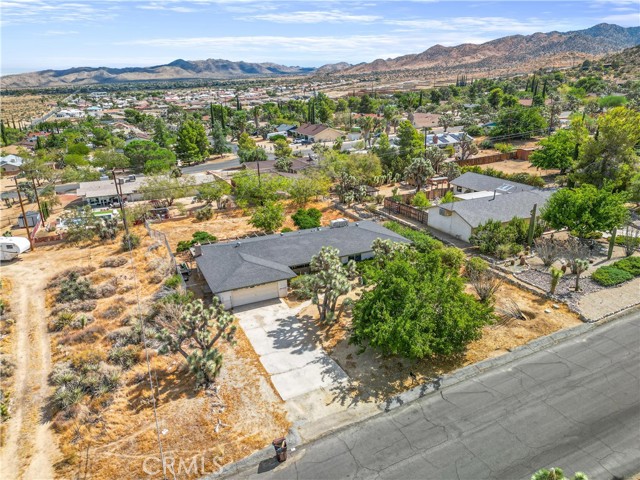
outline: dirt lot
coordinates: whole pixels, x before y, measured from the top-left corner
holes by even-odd
[[[582,323],[576,315],[572,313],[562,304],[559,309],[553,308],[552,303],[509,284],[503,284],[498,293],[496,301],[496,308],[502,308],[513,298],[529,320],[513,320],[484,327],[482,338],[471,343],[465,353],[457,357],[445,359],[427,359],[416,361],[394,356],[386,357],[370,348],[359,354],[359,347],[348,344],[351,313],[346,313],[337,324],[327,326],[317,323],[317,309],[313,304],[300,313],[316,320],[315,326],[318,340],[326,351],[345,371],[353,381],[350,396],[361,401],[382,401],[392,395],[406,390],[416,385],[409,372],[415,373],[420,383],[481,360],[501,355],[538,337]],[[355,291],[349,294],[353,299],[359,293]],[[544,313],[544,309],[549,309],[550,313]]]
[[[526,160],[506,160],[503,161],[482,165],[481,168],[487,168],[489,167],[509,174],[518,173],[525,173],[545,177],[551,176],[559,174],[560,170],[552,169],[547,170],[543,169],[539,169]]]
[[[60,95],[20,95],[16,96],[3,96],[1,103],[3,114],[3,120],[7,118],[10,122],[10,126],[13,126],[12,121],[15,120],[16,128],[21,122],[25,127],[34,118],[42,116],[53,108],[58,100],[64,97]]]
[[[54,413],[48,402],[53,389],[48,383],[49,372],[57,362],[94,357],[104,359],[112,346],[110,334],[128,324],[138,311],[138,297],[141,301],[141,312],[148,312],[149,299],[160,287],[152,267],[163,254],[161,249],[147,250],[152,242],[141,227],[136,227],[143,243],[134,253],[133,264],[121,250],[119,241],[82,248],[63,245],[40,247],[36,252],[25,254],[16,262],[2,266],[2,276],[13,281],[12,303],[16,318],[16,365],[14,392],[6,442],[2,452],[3,472],[10,478],[49,478],[53,477],[106,479],[119,478],[142,478],[146,459],[147,471],[159,471],[159,449],[144,349],[134,367],[122,373],[119,388],[112,393],[86,400],[72,410],[74,414]],[[177,470],[180,461],[188,465],[197,456],[198,470],[178,477],[189,478],[216,471],[220,465],[237,460],[268,444],[273,438],[285,434],[289,427],[281,401],[247,339],[240,330],[235,347],[221,346],[225,356],[217,394],[195,391],[193,376],[189,373],[181,356],[160,356],[149,350],[150,371],[154,384],[161,444],[166,458],[174,459]],[[98,299],[96,308],[90,314],[95,318],[82,329],[66,328],[58,333],[48,333],[47,324],[52,318],[49,313],[56,305],[52,289],[44,296],[45,286],[53,276],[73,266],[97,268],[86,276],[95,287],[114,281],[118,288],[113,296]],[[101,266],[104,259],[123,257],[129,262],[119,267],[109,268]],[[162,478],[160,473],[150,478]]]
[[[153,228],[165,233],[172,248],[176,248],[178,242],[182,240],[188,240],[194,232],[202,230],[216,236],[219,241],[232,240],[260,232],[248,223],[251,213],[240,208],[226,211],[215,210],[215,216],[210,220],[200,222],[192,218],[186,218],[153,224]],[[321,225],[328,226],[331,220],[343,217],[343,213],[333,208],[331,202],[327,201],[310,202],[305,208],[317,208],[322,212]],[[285,214],[286,218],[283,228],[288,227],[297,230],[290,216],[298,209],[289,202],[285,202],[286,206]]]

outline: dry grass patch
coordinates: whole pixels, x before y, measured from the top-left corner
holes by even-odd
[[[162,447],[167,457],[190,464],[193,457],[200,455],[207,473],[214,472],[222,465],[240,459],[269,444],[272,439],[285,434],[290,426],[283,406],[257,356],[241,330],[236,335],[237,346],[222,345],[224,365],[217,383],[217,393],[198,391],[182,357],[178,355],[157,355],[153,347],[157,345],[149,332],[149,358],[154,391],[150,389],[145,352],[139,344],[138,312],[148,313],[153,297],[162,288],[150,277],[165,275],[165,248],[151,249],[152,241],[141,228],[136,227],[142,240],[141,246],[133,251],[133,263],[104,266],[106,260],[119,255],[129,260],[129,254],[119,252],[119,242],[83,248],[67,247],[86,252],[90,262],[76,267],[97,291],[117,280],[117,295],[109,296],[97,295],[93,321],[82,328],[67,327],[51,335],[53,363],[69,362],[73,365],[94,364],[119,369],[118,387],[93,396],[85,396],[82,401],[63,411],[53,412],[53,425],[63,457],[55,466],[57,475],[63,478],[85,477],[95,479],[144,478],[143,463],[146,458],[159,456],[153,408],[153,395],[156,401]],[[54,309],[61,276],[47,291],[47,306]],[[180,478],[195,478],[203,472],[176,475]],[[159,463],[149,460],[153,469]],[[141,310],[137,309],[140,296]]]
[[[261,233],[248,223],[251,216],[250,210],[234,209],[226,211],[215,210],[215,215],[211,220],[199,222],[192,218],[183,219],[154,224],[153,228],[166,234],[171,247],[175,250],[179,241],[192,239],[192,234],[198,231],[204,231],[217,237],[219,241],[232,240],[236,238]],[[330,201],[309,202],[305,208],[316,208],[322,212],[321,225],[328,226],[331,220],[344,217],[344,212],[334,209]],[[286,208],[285,213],[286,219],[282,227],[297,230],[290,216],[299,209],[290,202],[285,202]]]

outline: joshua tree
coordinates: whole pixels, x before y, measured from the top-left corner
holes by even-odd
[[[554,267],[551,267],[550,273],[551,273],[550,295],[554,295],[558,284],[560,279],[563,275],[563,271]]]
[[[222,366],[222,355],[216,345],[220,339],[233,343],[236,327],[233,323],[234,317],[224,309],[217,297],[213,297],[211,308],[206,308],[201,300],[197,300],[186,303],[167,303],[162,306],[161,313],[155,318],[162,328],[158,334],[158,338],[162,343],[161,352],[178,352],[186,359],[190,370],[196,377],[197,384],[206,388],[212,383],[218,375]]]
[[[587,270],[589,266],[589,261],[585,259],[576,259],[574,263],[576,276],[575,289],[576,292],[580,290],[579,283],[580,278],[581,274]]]

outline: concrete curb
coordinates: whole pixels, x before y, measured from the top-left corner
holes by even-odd
[[[238,474],[258,464],[266,459],[274,458],[275,454],[273,446],[270,445],[260,450],[255,452],[249,456],[238,461],[224,466],[217,472],[201,477],[204,480],[214,480],[224,478],[230,475]],[[293,446],[301,445],[301,438],[294,426],[292,427],[286,435],[288,445]]]
[[[447,387],[450,387],[489,370],[509,364],[515,361],[541,351],[565,341],[582,335],[600,326],[613,321],[620,316],[625,315],[635,310],[640,310],[637,305],[622,310],[596,321],[588,322],[572,328],[558,331],[544,337],[540,337],[514,349],[508,353],[495,358],[488,359],[462,368],[419,386],[393,397],[378,405],[379,410],[387,412]]]

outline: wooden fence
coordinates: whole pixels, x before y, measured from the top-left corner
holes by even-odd
[[[397,202],[390,198],[385,198],[384,203],[384,208],[387,212],[401,215],[426,225],[427,223],[428,215],[426,211],[416,208],[410,205],[405,204],[400,202]]]

